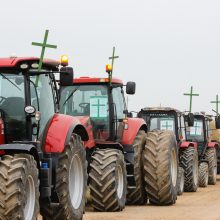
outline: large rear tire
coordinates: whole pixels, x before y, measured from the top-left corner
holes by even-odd
[[[205,155],[205,158],[208,162],[208,167],[209,165],[208,172],[208,184],[213,185],[215,185],[217,181],[217,153],[215,148],[207,148]]]
[[[97,149],[92,156],[92,161],[90,165],[89,182],[89,186],[91,191],[91,195],[92,205],[95,210],[100,211],[119,211],[123,210],[125,206],[126,196],[127,183],[126,176],[126,167],[125,163],[124,156],[120,150],[112,149]]]
[[[42,203],[41,206],[41,213],[43,217],[43,220],[59,220],[63,219],[68,220],[81,220],[85,209],[85,205],[87,182],[87,170],[86,153],[80,137],[79,135],[73,134],[69,142],[66,146],[64,152],[59,155],[58,160],[56,175],[56,183],[55,190],[57,193],[59,200],[59,204],[52,203],[48,204]]]
[[[177,198],[178,163],[177,146],[175,135],[169,131],[163,131],[156,130],[147,133],[146,139],[146,143],[145,148],[143,152],[144,174],[144,178],[146,185],[145,189],[147,193],[149,200],[152,204],[161,205],[170,205],[175,203]]]
[[[183,166],[185,176],[184,189],[185,192],[196,192],[198,187],[198,154],[197,149],[196,149],[192,146],[189,147],[181,151],[180,161],[181,165],[182,168]]]
[[[36,162],[33,156],[27,154],[23,154],[7,155],[3,156],[0,161],[0,185],[0,219],[7,220],[17,219],[18,220],[36,220],[39,212],[39,188],[38,171]]]
[[[209,166],[208,168],[208,163],[204,162],[201,162],[199,166],[199,187],[207,187],[208,183],[208,172]]]
[[[133,144],[134,154],[134,173],[133,173],[135,181],[135,187],[129,188],[128,186],[127,193],[127,203],[130,204],[136,204],[141,205],[147,202],[147,195],[144,187],[143,168],[142,154],[146,141],[146,135],[145,131],[141,130],[140,130],[137,135],[135,139]]]

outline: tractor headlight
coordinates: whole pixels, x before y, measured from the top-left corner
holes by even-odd
[[[34,114],[36,110],[34,106],[26,106],[25,108],[25,112],[28,114]]]
[[[29,65],[26,63],[24,63],[20,65],[20,68],[23,70],[28,69]]]

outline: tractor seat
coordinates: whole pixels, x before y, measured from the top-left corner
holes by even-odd
[[[24,118],[25,116],[24,107],[25,109],[25,102],[23,98],[21,97],[9,97],[4,101],[0,107],[9,117],[15,118],[15,119],[19,117],[20,118]]]
[[[9,97],[0,105],[0,109],[4,112],[4,117],[6,138],[8,142],[9,142],[26,139],[25,138],[26,134],[25,115],[24,109],[25,107],[25,102],[23,98],[19,97]]]

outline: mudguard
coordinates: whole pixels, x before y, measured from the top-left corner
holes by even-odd
[[[89,149],[94,147],[96,144],[94,138],[93,131],[93,127],[89,116],[77,116],[77,117],[82,125],[85,127],[87,133],[89,138],[88,140],[84,142],[85,147]]]
[[[126,123],[128,128],[124,130],[122,140],[122,145],[132,145],[137,134],[139,130],[143,130],[147,132],[147,126],[145,120],[141,118],[128,118]]]
[[[73,132],[74,132],[80,135],[83,141],[87,141],[88,139],[88,135],[85,128],[84,127],[80,122],[78,118],[67,115],[59,114],[55,114],[48,123],[44,132],[42,143],[42,151],[45,153],[59,153],[64,151],[64,148],[69,141]]]
[[[214,148],[219,149],[219,143],[217,142],[212,141],[214,142],[208,142],[207,147],[210,148],[216,147]]]
[[[198,143],[197,142],[193,142],[183,141],[184,142],[180,142],[179,147],[182,148],[187,148],[191,146],[192,146],[197,149],[198,147]]]
[[[17,143],[13,143],[11,144],[4,144],[0,145],[0,151],[2,151],[2,155],[13,152],[14,153],[28,153],[34,156],[34,157],[38,164],[38,167],[40,167],[39,161],[39,157],[38,152],[36,146],[32,145],[33,144]]]

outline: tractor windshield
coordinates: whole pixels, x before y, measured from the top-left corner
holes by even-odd
[[[204,138],[205,136],[204,131],[204,127],[202,118],[195,118],[194,121],[194,126],[192,127],[187,127],[186,134],[187,140],[190,141],[200,142],[204,142]]]
[[[148,125],[151,131],[155,129],[163,130],[167,130],[175,132],[175,119],[174,115],[164,114],[158,113],[151,113],[153,114],[148,114],[145,116],[148,123]]]
[[[76,85],[74,86],[70,86],[63,88],[61,92],[60,103],[60,111],[64,114],[75,116],[89,116],[93,125],[94,137],[97,139],[107,139],[109,136],[109,113],[108,94],[107,85]]]
[[[26,121],[24,109],[25,105],[25,103],[24,80],[23,75],[19,74],[8,74],[0,73],[0,111],[5,124],[5,130],[7,142],[17,141],[20,140],[24,140],[26,136]]]

